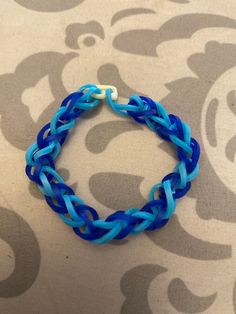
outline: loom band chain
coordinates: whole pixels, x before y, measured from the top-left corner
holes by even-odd
[[[149,128],[151,130],[154,132],[156,132],[156,123],[152,121],[148,118],[145,117],[145,120],[146,124]]]
[[[191,144],[191,130],[189,126],[189,125],[182,121],[182,125],[184,134],[184,140],[186,143],[186,144],[190,146]]]
[[[148,102],[147,104],[144,100],[143,102],[142,96],[134,95],[132,95],[129,99],[129,101],[127,105],[126,106],[126,110],[130,116],[133,113],[137,115],[137,116],[141,116],[139,114],[140,112],[144,112],[148,110],[149,110]]]
[[[131,96],[129,101],[129,105],[137,106],[137,110],[133,111],[127,110],[128,114],[136,121],[141,124],[143,124],[147,123],[149,117],[155,115],[157,110],[156,109],[155,103],[150,101],[151,100],[147,97],[141,96]]]
[[[68,130],[64,130],[59,133],[54,134],[56,135],[48,134],[46,138],[42,138],[37,141],[38,147],[40,150],[46,147],[51,143],[56,143],[58,145],[58,149],[60,149],[64,141],[68,134]]]
[[[127,111],[130,116],[137,122],[141,124],[145,124],[146,123],[146,119],[148,119],[153,113],[153,112],[150,108],[149,110],[138,112],[133,112]]]
[[[165,225],[175,209],[176,204],[175,200],[185,195],[191,187],[191,182],[197,175],[199,171],[199,167],[198,162],[200,154],[200,149],[198,143],[191,137],[190,128],[175,115],[169,115],[161,104],[145,96],[131,96],[128,105],[117,104],[111,97],[112,89],[106,89],[106,97],[108,104],[110,94],[110,106],[118,113],[122,115],[130,116],[140,123],[145,123],[151,130],[155,131],[165,139],[173,142],[177,149],[177,153],[180,160],[175,169],[174,172],[164,177],[162,181],[153,193],[153,200],[150,201],[140,209],[132,208],[126,211],[120,211],[111,215],[104,221],[100,220],[95,210],[87,205],[79,203],[71,188],[66,185],[62,178],[58,180],[54,175],[55,170],[54,161],[55,157],[59,152],[65,140],[69,130],[74,126],[74,122],[84,110],[88,110],[99,104],[100,100],[96,99],[96,94],[100,95],[101,100],[104,98],[104,87],[102,90],[102,96],[97,86],[91,83],[90,88],[82,88],[84,91],[78,91],[72,96],[63,101],[61,107],[51,120],[50,129],[47,125],[37,138],[38,142],[34,143],[29,149],[26,154],[26,160],[30,162],[26,167],[26,172],[30,179],[36,182],[43,193],[47,202],[52,209],[58,213],[62,220],[73,228],[76,233],[85,239],[98,244],[105,243],[114,238],[121,239],[130,234],[136,234],[144,230],[153,230],[161,227]],[[159,193],[159,200],[154,199],[154,195],[157,189]],[[52,172],[43,170],[43,167],[52,167]]]
[[[196,178],[199,174],[199,164],[197,164],[193,171],[189,174],[188,173],[187,180],[189,182],[190,182],[194,180],[195,178],[196,180]]]
[[[191,187],[191,182],[187,182],[186,186],[182,189],[176,189],[173,194],[173,198],[176,200],[183,197],[190,189]]]
[[[164,194],[161,194],[160,197],[165,199],[167,203],[167,207],[164,216],[163,214],[163,219],[168,219],[173,213],[176,207],[176,202],[174,198],[173,199],[173,195],[171,187],[171,181],[169,180],[162,182],[162,186],[163,188]]]
[[[121,239],[125,237],[133,228],[133,226],[136,222],[135,218],[128,215],[126,215],[124,211],[119,211],[107,217],[106,221],[100,221],[100,226],[99,224],[100,230],[97,230],[96,234],[92,237],[88,234],[88,230],[87,227],[84,234],[83,232],[83,238],[86,239],[94,240],[94,243],[100,243],[101,239],[102,239],[102,243],[105,241],[106,242],[110,241],[112,238],[117,239]],[[98,225],[98,221],[96,220],[92,222],[95,227],[99,226]],[[101,229],[101,227],[107,229],[112,229],[107,233],[105,233],[105,231]],[[78,229],[77,231],[77,235],[79,233]],[[96,238],[101,238],[100,239],[96,239]],[[112,224],[110,223],[113,222]]]
[[[43,194],[49,197],[55,197],[55,195],[51,185],[53,181],[53,179],[59,182],[64,184],[64,181],[62,177],[54,170],[47,166],[43,166],[42,170],[39,176],[40,182],[39,188]],[[47,172],[48,173],[50,174],[50,177],[48,178]]]
[[[154,185],[153,185],[149,193],[149,199],[150,201],[154,201],[155,199],[155,195],[162,186],[162,183],[158,183]]]
[[[98,231],[101,232],[93,225],[93,221],[95,221],[99,219],[99,216],[97,212],[91,207],[85,204],[82,204],[77,206],[76,205],[75,209],[80,218],[84,221],[85,230],[84,234],[93,233],[97,233]]]
[[[76,101],[74,105],[73,101],[68,107],[69,109],[65,111],[61,117],[61,120],[66,121],[64,120],[68,121],[73,120],[79,118],[84,111],[83,109],[78,108],[78,101]]]
[[[84,110],[77,107],[77,101],[76,104],[71,103],[68,107],[69,107],[69,109],[65,111],[61,117],[61,118],[63,121],[68,120],[66,121],[76,119],[81,116],[81,115],[84,111]]]
[[[26,173],[30,172],[29,173],[30,174],[29,176],[33,182],[37,183],[39,186],[42,185],[41,180],[40,182],[39,175],[41,174],[41,170],[43,166],[44,165],[39,162],[41,161],[38,161],[35,166],[34,168],[34,170],[32,166],[28,166],[30,167],[26,169]],[[32,172],[32,168],[33,169],[33,173],[30,173]]]
[[[63,99],[59,108],[58,109],[61,107],[63,107],[67,109],[66,114],[68,113],[69,114],[73,108],[73,106],[71,104],[75,105],[74,104],[76,100],[81,98],[84,94],[85,93],[78,91],[74,91],[76,92],[73,92],[67,96]]]
[[[111,107],[111,109],[121,116],[126,117],[128,116],[128,114],[125,110],[125,109],[124,105],[120,104],[119,103],[120,108],[118,110],[118,104],[114,101],[113,101],[111,97],[111,92],[113,92],[109,89],[107,90],[106,91],[106,100],[107,104]]]
[[[137,114],[135,112],[136,117],[138,117],[142,115],[144,116],[144,119],[140,121],[141,123],[146,121],[146,122],[153,116],[161,117],[160,111],[160,107],[159,103],[154,102],[152,99],[146,96],[138,96],[139,99],[143,102],[144,106],[140,108],[140,109]],[[131,103],[133,99],[131,95],[130,101]],[[162,113],[165,114],[164,110]],[[168,119],[167,122],[169,122]],[[163,120],[163,117],[162,118]]]
[[[26,152],[26,155],[25,156],[27,165],[33,167],[36,165],[37,161],[37,160],[34,159],[34,154],[38,149],[38,147],[37,142],[34,142],[34,143],[30,145]]]
[[[109,231],[99,238],[95,240],[90,241],[95,244],[105,244],[107,243],[116,237],[117,235],[121,230],[121,225],[119,223],[115,223],[114,221],[114,228],[113,228]]]
[[[40,158],[42,156],[47,155],[51,155],[54,160],[57,156],[60,150],[58,143],[54,142],[51,142],[48,146],[42,149],[35,152],[34,155],[34,159],[36,160]]]
[[[80,103],[80,101],[76,103],[76,108],[78,108],[84,110],[90,110],[98,106],[101,102],[101,100],[94,100],[92,101],[88,100],[87,102],[83,102],[81,101]]]
[[[153,199],[146,204],[140,209],[140,213],[143,213],[143,211],[145,215],[150,214],[152,215],[152,219],[151,219],[149,224],[147,225],[146,230],[152,230],[157,229],[164,225],[166,222],[167,224],[168,219],[164,219],[164,215],[166,211],[166,200],[160,199],[157,200]],[[148,219],[147,215],[144,219]]]
[[[185,165],[181,160],[175,168],[174,171],[177,172],[178,172],[179,177],[178,175],[179,180],[177,180],[176,185],[175,183],[176,188],[183,189],[186,185],[188,181],[188,176]]]
[[[136,106],[129,104],[120,104],[112,100],[111,95],[112,91],[113,90],[110,89],[106,90],[106,101],[109,106],[118,114],[122,116],[128,117],[127,116],[130,114],[126,111],[136,111],[138,110],[137,106]],[[131,97],[135,97],[137,96],[133,96]]]
[[[64,215],[66,214],[58,214],[61,219],[64,223],[70,227],[75,228],[80,228],[84,226],[84,221],[80,218],[76,220],[71,219],[73,218],[67,217]]]
[[[171,173],[169,174],[163,178],[162,183],[164,183],[164,181],[170,180],[171,184],[171,188],[174,200],[175,199],[177,199],[185,195],[188,191],[191,185],[190,186],[190,182],[186,182],[186,185],[182,187],[178,187],[178,185],[179,177],[180,177],[178,173]],[[163,188],[160,188],[160,196],[164,195],[163,190]]]
[[[153,214],[146,211],[143,211],[138,208],[130,208],[126,210],[126,214],[129,215],[131,215],[136,218],[140,219],[140,223],[135,226],[131,232],[131,234],[136,235],[140,233],[146,229],[154,220],[155,218]]]
[[[62,107],[66,109],[65,114],[70,114],[72,109],[73,109],[74,104],[76,99],[77,99],[84,95],[83,94],[82,92],[77,91],[75,92],[74,92],[65,97],[61,103],[60,107],[58,109],[62,108]]]
[[[58,138],[54,137],[52,139],[50,144],[50,140],[51,132],[50,128],[51,124],[49,123],[47,123],[40,131],[37,136],[36,143],[37,141],[37,148],[38,152],[36,152],[35,151],[34,158],[38,159],[39,154],[37,153],[40,152],[45,152],[45,148],[48,148],[50,145],[50,147],[52,151],[55,146],[56,148],[56,150],[52,155],[54,158],[55,159],[57,155],[61,145],[59,144],[60,139],[56,140]],[[43,153],[44,155],[48,155],[47,151],[46,149],[46,153]],[[50,138],[47,140],[48,136]],[[66,134],[65,135],[66,137]]]
[[[117,89],[115,86],[109,85],[99,85],[91,84],[87,84],[83,86],[78,90],[83,91],[88,90],[92,88],[96,88],[95,89],[94,93],[91,94],[92,98],[99,99],[99,100],[107,98],[106,97],[106,92],[107,90],[111,90],[111,96],[112,100],[116,100],[118,98],[118,94]]]
[[[174,130],[176,135],[177,135],[180,140],[184,141],[184,131],[182,123],[180,119],[176,115],[170,114],[169,113],[169,117],[171,122],[173,126],[172,130]]]
[[[184,162],[182,161],[180,161],[176,166],[174,170],[174,171],[179,173],[180,177],[180,182],[178,182],[177,187],[178,188],[182,189],[187,183],[192,181],[198,176],[199,172],[199,164],[196,164],[195,168],[194,169],[191,173],[187,173],[186,167]]]
[[[171,135],[169,136],[171,141],[171,142],[175,144],[177,146],[181,148],[188,154],[192,154],[192,148],[183,141],[180,139],[175,135]]]
[[[68,213],[69,217],[72,217],[70,218],[66,217],[65,215],[59,214],[62,220],[67,224],[72,227],[80,227],[84,225],[84,220],[81,219],[76,210],[77,207],[76,206],[85,204],[84,203],[84,201],[77,196],[75,195],[63,195],[65,203]],[[77,203],[79,205],[75,205],[71,202]]]
[[[108,222],[115,221],[120,223],[122,228],[121,229],[121,230],[116,236],[114,239],[118,239],[118,240],[122,239],[128,235],[132,230],[137,223],[137,218],[133,217],[132,215],[128,215],[123,211],[118,211],[107,217],[106,222]]]
[[[67,127],[61,130],[61,133],[56,133],[55,131],[55,135],[51,135],[51,129],[45,137],[45,133],[50,129],[51,124],[49,123],[48,123],[41,129],[37,137],[34,154],[34,159],[36,160],[41,156],[47,155],[51,155],[53,159],[55,159],[59,153],[62,146],[68,134],[68,132]],[[74,125],[74,120],[73,123]]]
[[[66,212],[67,212],[64,199],[64,195],[74,195],[74,191],[67,185],[64,183],[57,183],[51,182],[51,187],[54,194],[54,196],[50,198],[54,198],[57,202],[61,207],[65,207]]]
[[[193,151],[193,153],[191,157],[191,161],[186,164],[186,168],[188,172],[189,172],[193,171],[196,166],[197,166],[199,158],[200,158],[200,147],[196,140],[193,137],[191,140],[191,144]]]
[[[68,212],[65,205],[64,206],[63,197],[62,195],[60,198],[59,194],[61,190],[65,191],[62,193],[70,193],[72,194],[74,192],[70,192],[69,188],[66,184],[62,184],[58,183],[59,184],[53,184],[52,182],[52,189],[54,193],[55,196],[54,197],[46,196],[45,194],[45,197],[46,201],[49,205],[56,213],[61,214],[67,214]]]
[[[118,96],[118,92],[116,87],[111,85],[98,85],[96,86],[100,89],[100,93],[96,94],[98,93],[93,94],[92,97],[96,99],[101,99],[101,100],[106,98],[106,90],[110,89],[111,90],[112,90],[111,96],[112,100],[117,100]]]
[[[65,123],[65,122],[63,123],[60,121],[59,120],[63,115],[65,113],[67,109],[64,107],[60,107],[52,118],[50,124],[50,131],[52,135],[56,135],[64,131],[66,131],[74,127],[75,123],[75,120],[70,120]]]
[[[180,180],[180,176],[179,173],[175,172],[171,172],[173,173],[170,173],[167,175],[162,179],[162,183],[164,183],[164,181],[170,180],[172,192],[174,193],[177,188],[178,188],[178,184]]]
[[[155,102],[156,106],[158,115],[156,118],[161,117],[163,118],[163,122],[164,120],[167,125],[167,127],[171,125],[171,124],[168,113],[167,112],[167,111],[160,102],[156,101]],[[152,119],[154,118],[156,117],[152,117]],[[164,124],[163,126],[165,126]]]
[[[76,106],[77,101],[83,96],[83,93],[81,92],[76,92],[71,94],[61,103],[61,107],[62,107],[66,108],[64,112],[61,117],[64,120],[68,120],[78,118],[83,111],[84,110],[79,110]]]
[[[93,85],[88,88],[87,85],[84,85],[77,91],[81,92],[85,92],[81,97],[78,102],[79,108],[87,110],[91,109],[95,107],[101,103],[101,101],[102,100],[93,98],[92,94],[100,94],[101,92],[101,90],[95,85]]]
[[[118,235],[122,228],[121,224],[116,222],[114,222],[114,227],[109,231],[99,238],[95,240],[90,241],[95,244],[104,244],[108,243],[111,239],[113,239]]]
[[[175,209],[176,205],[176,202],[174,198],[173,197],[171,185],[171,180],[165,180],[163,179],[162,183],[155,184],[151,189],[149,194],[149,198],[151,201],[155,200],[155,193],[159,190],[163,191],[163,193],[159,193],[159,198],[160,196],[161,200],[166,201],[166,205],[167,205],[165,212],[165,213],[162,218],[164,219],[168,219],[173,213]]]
[[[149,225],[146,229],[146,230],[151,231],[162,228],[167,222],[168,222],[169,218],[166,219],[162,216],[164,216],[164,209],[161,208],[158,212],[155,218],[155,219],[152,224]]]
[[[47,138],[47,134],[51,134],[50,133],[50,123],[48,123],[42,127],[38,134],[36,139],[37,145],[37,149],[42,149],[46,147],[47,145],[48,147],[48,143],[47,142],[45,146],[44,143],[44,138]],[[48,130],[48,133],[47,132]]]
[[[61,105],[61,108],[65,108],[65,112],[63,113],[62,118],[66,118],[67,120],[67,113],[71,113],[69,117],[70,118],[76,118],[81,114],[83,110],[89,110],[95,107],[100,104],[100,100],[99,99],[95,99],[92,97],[92,93],[99,92],[99,90],[96,86],[92,86],[88,91],[87,88],[82,86],[81,88],[70,97],[70,95],[65,98]],[[74,110],[81,110],[81,112],[76,112],[75,114]],[[85,94],[83,91],[85,91],[86,90]],[[72,113],[70,112],[73,111]]]
[[[96,236],[98,238],[94,240],[93,239],[92,243],[97,244],[101,244],[109,242],[112,239],[118,234],[119,234],[122,228],[121,224],[118,222],[117,221],[107,222],[103,220],[95,220],[97,221],[93,221],[93,225],[98,228],[99,231],[100,229],[100,235],[98,232]]]
[[[60,152],[61,148],[68,134],[67,133],[69,132],[65,131],[60,134],[54,135],[53,136],[49,135],[48,135],[46,139],[42,141],[44,148],[43,146],[40,150],[38,146],[37,150],[34,153],[34,159],[36,160],[41,157],[48,155],[50,155],[54,161]],[[44,145],[46,142],[47,146]],[[37,147],[38,145],[39,141],[38,143],[37,141]]]
[[[101,89],[98,88],[97,85],[93,84],[84,84],[86,85],[82,85],[78,90],[79,92],[83,92],[87,90],[88,90],[92,91],[90,90],[94,91],[88,94],[90,95],[95,93],[99,93],[97,94],[101,93]]]
[[[152,131],[156,132],[160,131],[161,127],[161,126],[166,128],[168,130],[169,125],[168,124],[163,118],[157,117],[153,115],[152,116],[146,117],[144,118],[147,125]],[[167,137],[169,136],[165,136],[168,141],[170,141],[171,140]],[[164,132],[161,132],[162,136],[164,136]]]
[[[84,94],[85,93],[77,91],[72,99],[68,98],[65,102],[62,102],[61,107],[63,106],[66,107],[66,111],[63,113],[62,118],[67,120],[70,119],[75,119],[79,117],[84,110],[88,110],[93,108],[97,106],[100,102],[100,100],[95,100],[91,97],[91,93],[88,92]],[[95,90],[95,88],[92,89]]]
[[[43,173],[44,167],[45,167],[44,163],[40,163],[40,160],[38,160],[38,162],[35,167],[33,175],[34,177],[34,183],[35,181],[38,185],[38,186],[42,187],[43,185],[43,184],[40,177]],[[50,175],[49,178],[47,178],[48,181],[52,179],[52,175]],[[40,159],[41,159],[45,157],[41,157]]]
[[[140,96],[141,99],[146,103],[153,109],[155,109],[155,115],[149,117],[152,119],[158,123],[166,127],[166,128],[170,127],[171,123],[169,116],[166,110],[160,102],[154,101],[150,98],[145,96]]]
[[[26,169],[26,173],[27,175],[30,179],[31,180],[37,183],[41,184],[41,181],[39,179],[39,173],[36,172],[32,165],[27,164]],[[35,167],[36,169],[37,164],[41,162],[43,166],[47,166],[46,165],[50,166],[51,169],[55,169],[55,165],[52,158],[48,155],[41,157],[40,160],[37,160],[37,163]],[[49,177],[49,181],[50,179],[51,174]],[[32,172],[33,169],[33,174]]]
[[[150,222],[149,223],[146,227],[146,230],[152,230],[156,229],[159,222],[161,215],[160,217],[160,212],[161,208],[158,208],[153,206],[149,208],[144,209],[146,210],[142,213],[144,213],[146,217],[145,216],[145,220],[147,219],[147,215],[149,214],[152,215],[152,219],[148,221]]]
[[[152,213],[144,212],[145,211],[140,211],[140,209],[132,208],[130,210],[129,208],[126,212],[127,215],[131,215],[134,217],[139,219],[140,220],[139,224],[135,225],[132,230],[131,233],[136,235],[140,233],[149,227],[152,222],[154,221],[155,217]]]
[[[82,230],[83,226],[81,227],[75,227],[73,228],[74,232],[82,238],[90,241],[95,240],[100,237],[105,233],[105,231],[101,229],[95,227],[86,214],[87,210],[92,217],[92,220],[95,221],[99,219],[97,212],[91,207],[90,207],[86,205],[79,205],[82,207],[84,206],[84,209],[80,209],[80,218],[84,220],[84,231]]]
[[[99,220],[94,220],[93,223],[94,227],[97,227],[97,230],[95,234],[89,234],[87,228],[85,228],[85,232],[81,232],[80,228],[73,228],[76,234],[80,235],[83,239],[88,240],[96,244],[103,244],[108,242],[119,234],[122,228],[121,223],[117,222],[118,221],[108,222],[105,221],[97,219]],[[106,230],[110,230],[107,233]]]
[[[47,203],[52,209],[54,211],[58,214],[67,214],[67,210],[66,210],[65,206],[61,206],[57,204],[55,204],[55,199],[52,197],[45,195],[45,199]]]
[[[184,162],[188,173],[193,171],[196,166],[197,166],[200,155],[200,147],[199,145],[194,138],[191,138],[191,143],[190,145],[192,149],[192,153],[191,158],[188,158],[185,153],[186,152],[183,152],[181,148],[178,147],[177,150],[178,158]]]

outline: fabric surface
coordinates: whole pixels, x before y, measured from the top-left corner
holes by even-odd
[[[236,160],[236,4],[234,0],[152,0],[146,1],[136,0],[50,0],[12,0],[0,2],[1,35],[0,40],[0,218],[0,314],[52,313],[91,314],[96,313],[113,314],[190,313],[227,314],[236,313]],[[169,112],[177,115],[191,126],[192,134],[201,144],[200,176],[195,180],[187,197],[179,201],[174,215],[167,225],[159,231],[148,232],[103,246],[92,245],[80,239],[57,216],[48,206],[36,186],[30,183],[24,172],[26,148],[34,141],[38,132],[49,120],[65,96],[85,83],[110,84],[117,86],[121,102],[126,102],[131,94],[147,95],[163,103]],[[151,186],[172,170],[176,163],[175,150],[147,129],[115,114],[104,104],[78,121],[57,162],[57,169],[79,196],[96,209],[104,218],[115,210],[144,205]]]

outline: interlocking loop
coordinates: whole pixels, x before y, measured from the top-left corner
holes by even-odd
[[[67,96],[52,118],[51,122],[45,125],[38,134],[36,142],[29,147],[26,153],[26,173],[30,180],[34,181],[44,195],[48,204],[61,218],[67,225],[71,226],[77,235],[96,244],[106,243],[113,239],[122,239],[129,234],[137,234],[145,230],[153,230],[163,227],[168,221],[176,206],[176,200],[184,196],[191,187],[191,181],[197,177],[199,170],[200,147],[196,140],[191,137],[190,128],[176,116],[168,113],[161,104],[148,97],[132,95],[128,104],[119,104],[113,100],[116,89],[105,86],[101,88],[93,84],[83,85],[78,91]],[[161,182],[153,186],[150,192],[149,201],[141,208],[130,208],[126,211],[122,210],[113,213],[104,220],[100,219],[96,210],[85,204],[83,200],[79,198],[56,171],[54,162],[60,151],[62,146],[65,141],[70,129],[74,127],[75,121],[83,112],[99,105],[101,100],[94,96],[103,94],[107,102],[114,111],[123,116],[129,116],[139,123],[145,124],[162,138],[173,143],[176,148],[179,161],[172,173],[164,177]]]

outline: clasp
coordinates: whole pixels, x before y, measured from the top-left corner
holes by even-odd
[[[111,89],[112,91],[111,96],[112,100],[117,100],[118,98],[118,92],[116,87],[111,85],[96,85],[99,90],[100,88],[101,92],[101,93],[97,94],[99,93],[93,93],[91,96],[96,99],[105,99],[106,97],[106,90]]]

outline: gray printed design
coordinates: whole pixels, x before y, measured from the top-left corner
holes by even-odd
[[[8,141],[15,147],[22,150],[26,150],[29,145],[34,141],[36,135],[44,124],[48,123],[64,97],[68,94],[62,79],[62,73],[71,60],[79,57],[78,52],[68,52],[64,54],[52,51],[37,53],[26,58],[19,63],[14,73],[8,73],[0,76],[0,87],[2,92],[0,96],[1,108],[0,106],[1,126],[3,134]],[[80,36],[85,35],[83,43],[87,46],[93,46],[96,42],[96,37],[104,40],[104,31],[102,26],[96,21],[91,21],[86,23],[77,23],[71,24],[66,28],[65,45],[71,49],[80,49],[77,41]],[[48,77],[49,87],[54,98],[53,102],[47,105],[45,110],[43,110],[35,122],[31,116],[28,105],[22,101],[22,94],[29,88],[33,88],[43,77]],[[85,119],[90,118],[98,114],[102,110],[100,106],[84,114],[81,118]]]
[[[119,11],[113,15],[111,22],[111,26],[112,26],[116,23],[124,18],[131,16],[143,14],[155,14],[156,12],[154,10],[146,8],[130,8],[132,9],[128,9],[120,11]]]
[[[78,38],[82,35],[87,35],[84,40],[85,45],[88,46],[93,46],[96,42],[94,36],[93,38],[94,35],[100,38],[100,39],[104,39],[105,36],[103,27],[96,21],[91,21],[85,24],[79,23],[70,24],[66,29],[66,32],[65,43],[69,48],[74,49],[80,49],[79,45],[78,44]]]
[[[39,271],[41,256],[39,244],[35,234],[27,222],[23,218],[13,211],[2,207],[0,207],[0,240],[5,241],[9,245],[15,256],[7,256],[4,258],[14,258],[15,262],[14,270],[6,279],[2,280],[0,278],[0,298],[12,298],[21,295],[30,288],[35,281]]]
[[[205,100],[210,89],[221,76],[227,71],[236,65],[236,45],[230,44],[220,44],[216,42],[208,42],[205,48],[205,52],[193,55],[188,60],[188,64],[191,69],[197,76],[197,78],[183,78],[177,81],[166,84],[170,92],[162,101],[168,109],[175,105],[176,109],[181,112],[184,119],[191,125],[195,135],[200,141],[202,151],[201,164],[201,171],[202,175],[198,178],[198,184],[193,185],[189,195],[197,199],[197,205],[196,210],[200,217],[204,219],[208,219],[212,218],[223,221],[232,222],[236,222],[236,195],[223,184],[211,164],[207,154],[204,150],[204,146],[202,142],[203,135],[199,127],[202,121],[202,110]],[[216,143],[215,131],[211,132],[215,122],[213,119],[216,115],[218,101],[213,99],[211,105],[210,113],[214,113],[210,119],[209,111],[204,122],[207,126],[208,137]],[[210,189],[211,196],[210,204],[207,200],[209,193],[208,189],[203,189],[200,187],[206,186],[215,187]],[[190,103],[199,104],[192,107],[191,112],[188,109]],[[185,92],[185,98],[181,97]],[[227,199],[227,206],[224,205]],[[224,198],[220,197],[224,194]],[[185,91],[191,91],[189,93]]]
[[[206,119],[204,132],[202,132],[203,136],[203,143],[212,166],[214,169],[217,175],[224,185],[234,193],[236,193],[235,185],[235,181],[232,176],[236,169],[235,157],[236,149],[236,136],[234,131],[236,126],[235,111],[235,83],[234,85],[235,68],[232,68],[217,80],[210,92],[203,108],[203,120]],[[229,82],[221,93],[218,92],[220,85],[227,81]],[[224,164],[224,172],[219,165],[222,161]],[[224,132],[226,125],[228,125],[228,131]],[[213,114],[214,119],[211,120],[210,114]]]
[[[213,124],[212,121],[215,121],[216,117],[217,110],[219,105],[219,103],[218,99],[215,98],[211,100],[208,107],[206,115],[206,136],[211,146],[216,147],[217,145],[217,141],[214,122]]]
[[[160,276],[168,270],[161,266],[153,264],[146,264],[144,265],[140,265],[133,268],[125,273],[122,278],[120,283],[122,292],[125,297],[125,300],[121,308],[120,314],[152,314],[152,312],[148,302],[148,296],[147,296],[149,288],[151,281]]]
[[[167,269],[157,264],[142,264],[144,265],[139,265],[127,271],[122,277],[120,282],[122,294],[126,297],[122,305],[120,313],[123,314],[133,314],[131,313],[140,314],[151,314],[153,313],[150,307],[148,299],[148,294],[151,284],[154,280],[158,280],[159,284],[159,288],[156,292],[156,301],[161,314],[163,312],[164,305],[162,301],[165,294],[167,295],[171,305],[179,312],[184,313],[201,313],[210,308],[216,299],[217,293],[207,296],[199,296],[193,293],[187,286],[184,281],[179,278],[175,278],[170,281],[166,289],[166,280],[163,281],[162,275],[169,271]],[[169,310],[165,309],[166,313]]]
[[[201,313],[207,310],[214,302],[217,296],[217,292],[209,296],[201,296],[201,297],[196,295],[191,292],[183,281],[179,278],[174,278],[170,283],[168,287],[168,296],[169,300],[172,305],[178,312],[191,314],[189,313]]]
[[[5,74],[0,76],[0,87],[1,91],[0,98],[1,105],[0,110],[1,121],[0,122],[2,132],[6,139],[15,147],[22,150],[26,150],[30,144],[34,142],[37,134],[42,127],[44,125],[49,122],[51,117],[58,107],[62,100],[67,94],[67,92],[61,79],[61,74],[66,64],[78,55],[74,52],[64,54],[53,52],[41,52],[39,53],[28,57],[18,65],[14,73]],[[34,87],[42,78],[48,76],[51,91],[55,100],[50,104],[46,108],[39,116],[36,122],[32,118],[27,104],[24,104],[22,100],[22,94],[27,88]]]
[[[46,12],[57,12],[66,10],[71,9],[77,6],[83,2],[85,0],[65,0],[67,1],[61,0],[49,0],[51,1],[44,0],[40,1],[34,0],[16,0],[14,1],[25,8],[35,11]]]
[[[48,123],[62,101],[68,93],[62,81],[62,72],[66,66],[70,61],[78,56],[78,54],[74,52],[63,54],[55,52],[41,52],[39,53],[28,57],[18,65],[14,73],[5,74],[0,76],[0,86],[2,92],[0,96],[1,105],[0,110],[1,121],[0,122],[1,129],[5,138],[15,147],[25,151],[35,140],[37,134],[44,124]],[[22,96],[24,91],[35,86],[41,79],[48,76],[49,86],[54,99],[50,104],[46,104],[46,109],[42,111],[36,121],[32,118],[28,105],[22,101]],[[101,107],[98,107],[86,113],[81,117],[84,119],[91,118],[100,112]]]
[[[233,135],[226,145],[225,150],[225,154],[229,161],[233,162],[231,163],[235,162],[236,148],[236,135]],[[230,90],[227,96],[227,102],[228,106],[233,114],[236,116],[236,91],[234,90]]]
[[[89,182],[89,187],[95,199],[99,201],[102,204],[114,210],[119,210],[122,208],[129,208],[132,200],[132,207],[138,207],[142,206],[146,201],[141,195],[139,187],[144,178],[139,176],[130,175],[121,173],[111,173],[113,172],[105,173],[100,172],[91,176]]]
[[[177,16],[169,20],[165,23],[157,30],[149,29],[145,29],[131,30],[121,33],[114,39],[113,44],[114,48],[124,52],[141,55],[153,57],[157,57],[158,55],[156,51],[157,47],[161,44],[167,41],[185,38],[190,38],[196,32],[200,30],[205,28],[216,27],[222,27],[236,29],[236,21],[232,19],[220,15],[202,14],[187,14],[183,15]]]
[[[148,237],[157,245],[168,251],[176,254],[180,256],[186,257],[198,260],[215,260],[228,259],[232,257],[232,249],[231,245],[224,245],[216,243],[208,242],[197,238],[185,231],[179,221],[177,216],[173,215],[168,223],[167,227],[159,230],[155,232],[147,232]]]
[[[101,123],[90,129],[85,139],[85,143],[88,150],[93,153],[102,153],[106,148],[110,141],[121,134],[125,132],[133,131],[138,130],[142,130],[142,127],[135,123],[131,121],[110,121],[102,123]],[[97,137],[101,139],[97,142]]]

